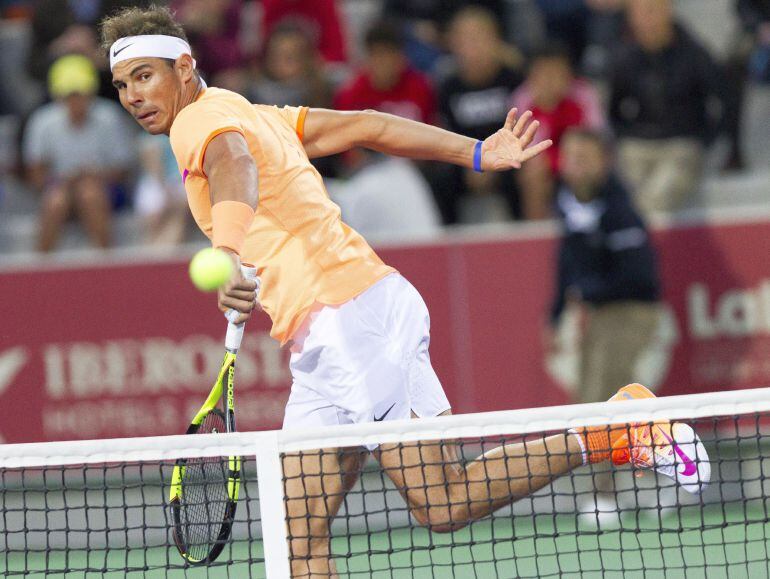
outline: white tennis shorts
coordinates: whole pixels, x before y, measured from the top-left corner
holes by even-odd
[[[330,425],[409,419],[412,411],[419,417],[434,417],[451,408],[448,400],[431,364],[429,354],[429,315],[426,305],[416,289],[400,274],[390,274],[353,299],[339,306],[321,306],[310,314],[295,338],[290,363],[293,382],[284,417],[283,428],[318,428]]]

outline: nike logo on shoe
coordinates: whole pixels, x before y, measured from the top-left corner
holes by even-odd
[[[692,428],[687,424],[675,422],[670,425],[670,432],[667,425],[656,425],[652,427],[652,440],[648,440],[643,447],[638,448],[637,459],[634,464],[642,468],[649,468],[677,481],[681,488],[692,494],[699,494],[703,492],[711,479],[711,468],[706,451],[700,439]]]
[[[685,467],[681,474],[688,477],[694,475],[697,471],[697,466],[692,460],[666,432],[661,428],[659,431],[669,443],[682,462]]]
[[[373,418],[375,422],[383,421],[384,419],[389,413],[393,408],[396,404],[394,402],[385,412],[383,415],[378,418],[375,414]]]
[[[113,58],[117,57],[118,54],[127,48],[133,45],[133,43],[129,44],[126,45],[118,50],[113,50],[112,57],[113,55]]]
[[[675,480],[683,490],[693,494],[703,493],[711,478],[711,467],[705,447],[693,428],[686,423],[662,421],[655,424],[628,424],[628,436],[619,436],[611,442],[613,463],[618,464],[629,462],[636,468],[649,469]],[[610,401],[655,398],[654,394],[640,384],[630,384],[620,389]]]

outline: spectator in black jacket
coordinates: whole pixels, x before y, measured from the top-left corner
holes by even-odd
[[[674,21],[671,0],[628,0],[627,15],[632,39],[621,48],[611,79],[610,116],[619,138],[619,169],[636,194],[637,206],[646,214],[657,211],[668,212],[680,208],[688,196],[698,187],[702,172],[704,146],[709,144],[721,130],[724,86],[721,72],[704,48]]]
[[[618,387],[635,381],[636,367],[639,357],[652,342],[660,314],[660,287],[655,256],[644,224],[620,181],[611,173],[607,145],[601,133],[577,128],[568,131],[562,141],[561,156],[562,183],[557,195],[557,213],[563,227],[563,235],[559,252],[557,289],[552,311],[552,328],[558,324],[566,306],[583,308],[586,323],[580,346],[579,402],[606,401]],[[554,347],[553,332],[549,330],[549,350]]]
[[[30,3],[34,9],[31,25],[31,42],[27,66],[30,76],[41,82],[45,82],[49,66],[59,57],[70,54],[80,54],[89,58],[98,65],[100,77],[99,95],[117,101],[116,92],[112,84],[112,76],[106,61],[101,54],[96,26],[103,18],[129,6],[148,6],[151,0],[38,0]]]
[[[726,86],[725,131],[729,143],[728,156],[723,170],[743,170],[746,165],[744,127],[752,121],[752,115],[746,113],[747,82],[765,84],[770,84],[770,0],[736,0],[734,8],[741,25],[735,33],[725,65]],[[744,115],[750,117],[744,120]],[[750,149],[750,153],[756,152]]]
[[[745,29],[753,33],[768,35],[770,31],[767,30],[770,25],[770,0],[738,0],[736,8]]]
[[[459,11],[449,25],[448,41],[457,70],[443,82],[439,91],[439,112],[447,129],[475,138],[484,139],[483,135],[491,134],[504,120],[507,114],[511,95],[524,79],[521,70],[523,59],[516,49],[504,42],[496,15],[481,6],[469,6]],[[451,192],[449,198],[440,197],[439,202],[447,222],[475,223],[507,220],[518,211],[513,172],[503,174],[483,173],[454,168],[451,183],[438,190]]]
[[[480,6],[491,11],[500,21],[506,22],[507,0],[384,0],[382,13],[385,19],[403,22],[407,40],[406,52],[413,65],[421,71],[432,74],[440,73],[440,63],[443,52],[442,45],[442,37],[449,23],[457,12],[469,5]]]

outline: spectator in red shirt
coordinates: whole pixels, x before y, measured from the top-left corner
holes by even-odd
[[[325,61],[332,63],[343,63],[347,61],[347,52],[345,42],[345,37],[336,0],[262,0],[263,12],[263,38],[269,38],[275,26],[287,20],[299,21],[302,25],[311,29],[315,37],[316,44]]]
[[[399,27],[393,23],[385,21],[373,26],[366,35],[365,42],[367,56],[362,70],[345,86],[336,95],[334,105],[337,110],[358,110],[373,109],[428,123],[434,123],[436,112],[436,96],[427,77],[410,66],[404,51],[404,41]]]
[[[575,77],[567,47],[557,43],[550,43],[532,56],[526,81],[512,95],[512,105],[521,111],[530,110],[540,125],[537,138],[553,140],[554,146],[534,164],[524,167],[518,173],[522,199],[522,212],[525,219],[544,219],[551,216],[553,193],[559,168],[560,140],[570,127],[581,127],[599,131],[606,127],[606,121],[598,94],[589,82]]]
[[[270,37],[266,40],[261,74],[251,82],[246,95],[252,102],[280,106],[306,106],[318,108],[330,108],[333,91],[332,83],[325,73],[322,60],[310,34],[300,24],[287,22],[275,27]]]
[[[175,0],[172,5],[185,29],[195,52],[198,66],[216,85],[223,85],[214,77],[222,72],[235,70],[244,65],[248,57],[242,53],[240,41],[241,25],[241,13],[243,6],[243,0]]]

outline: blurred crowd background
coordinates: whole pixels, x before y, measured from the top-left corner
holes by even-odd
[[[188,32],[199,67],[210,84],[238,91],[254,102],[348,109],[376,109],[430,123],[481,139],[499,129],[510,106],[532,110],[541,123],[539,138],[553,138],[554,149],[516,173],[479,174],[435,163],[413,163],[357,151],[316,164],[348,222],[374,241],[430,238],[453,225],[549,219],[560,215],[558,192],[564,181],[561,139],[575,127],[606,136],[608,162],[643,217],[692,209],[767,203],[770,132],[770,0],[174,0],[169,3]],[[100,19],[124,6],[143,4],[121,0],[3,0],[0,4],[0,168],[2,172],[0,252],[58,251],[87,246],[173,245],[200,238],[190,223],[180,178],[166,138],[145,136],[119,108],[96,30]]]
[[[255,103],[385,111],[482,139],[501,128],[509,108],[530,109],[541,124],[538,139],[553,139],[556,146],[519,170],[501,174],[480,173],[438,163],[409,161],[358,150],[314,162],[344,218],[420,289],[431,309],[434,326],[431,355],[458,412],[605,400],[622,384],[640,381],[664,394],[763,386],[770,382],[770,277],[766,256],[770,232],[770,0],[168,0],[186,29],[204,79],[212,85],[237,91]],[[0,0],[0,284],[12,297],[0,315],[9,331],[0,333],[0,397],[32,396],[41,416],[36,439],[160,434],[168,423],[167,387],[208,388],[210,377],[193,362],[207,344],[218,368],[221,347],[217,311],[183,281],[188,258],[207,241],[191,221],[181,177],[166,137],[145,135],[119,104],[97,31],[103,17],[146,0]],[[289,385],[285,356],[267,335],[267,317],[256,317],[247,349],[256,370],[240,382],[251,429],[279,426]],[[178,356],[179,375],[145,400],[154,362],[136,352],[153,352],[160,342],[165,356]],[[91,413],[94,403],[147,417],[144,431],[118,419],[84,431],[76,417]],[[43,332],[25,318],[32,307],[40,319],[57,320]],[[39,288],[57,270],[54,301]],[[112,327],[93,314],[95,302],[117,320]],[[45,377],[19,371],[36,358]],[[10,415],[4,433],[23,431]],[[165,291],[135,291],[161,285]]]

